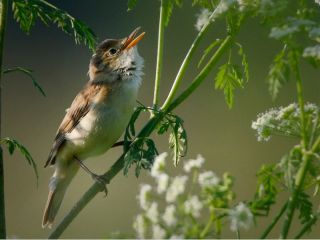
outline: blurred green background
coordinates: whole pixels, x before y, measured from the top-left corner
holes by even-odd
[[[73,39],[54,27],[46,27],[38,22],[29,35],[23,33],[13,19],[11,12],[9,17],[4,59],[5,67],[20,66],[32,69],[37,80],[45,90],[48,96],[44,99],[34,88],[25,76],[17,73],[5,76],[3,87],[3,136],[13,137],[28,147],[38,165],[40,176],[38,189],[32,169],[18,153],[13,157],[5,156],[6,206],[8,236],[22,238],[47,238],[49,230],[41,228],[42,211],[46,201],[48,190],[48,182],[53,170],[42,168],[50,149],[56,130],[72,100],[88,79],[86,74],[91,53],[86,47],[74,44]],[[267,90],[266,77],[272,58],[281,47],[276,41],[268,39],[268,31],[260,26],[256,19],[247,21],[237,40],[243,45],[248,57],[251,78],[245,89],[236,91],[235,104],[233,110],[228,109],[222,93],[214,90],[213,83],[215,70],[192,96],[175,111],[184,119],[189,139],[189,151],[186,159],[195,157],[200,152],[206,160],[205,168],[220,174],[226,171],[236,177],[235,188],[238,202],[252,197],[255,190],[255,174],[262,164],[274,162],[287,152],[295,142],[284,138],[274,138],[267,143],[257,142],[254,131],[250,127],[257,114],[275,106],[286,105],[296,100],[295,85],[292,81],[284,87],[276,101],[272,102]],[[87,23],[96,33],[101,41],[105,38],[121,38],[127,36],[135,27],[141,26],[147,37],[139,44],[139,52],[145,59],[145,72],[144,81],[140,91],[139,100],[147,105],[151,105],[155,70],[159,0],[140,0],[133,11],[127,12],[127,0],[98,0],[84,1],[74,0],[64,1],[60,0],[51,2]],[[140,183],[151,181],[147,173],[143,173],[138,180],[132,171],[127,178],[120,173],[109,186],[109,195],[105,199],[101,193],[84,209],[63,235],[64,238],[103,238],[116,231],[132,233],[132,220],[139,210],[136,198]],[[163,101],[167,93],[182,60],[196,33],[194,26],[199,8],[192,8],[190,1],[185,1],[183,8],[176,8],[165,34],[164,68],[160,93]],[[63,216],[92,183],[91,178],[81,170],[70,186],[56,220],[59,222]],[[305,94],[307,101],[319,103],[319,72],[308,66],[303,66],[303,77]],[[95,172],[102,173],[115,161],[121,152],[121,148],[110,150],[107,154],[87,161],[87,165]],[[199,59],[204,48],[214,39],[225,36],[224,24],[220,23],[213,27],[201,46],[195,59]],[[255,230],[241,233],[245,237],[255,237],[266,226],[267,220],[259,221]],[[190,82],[198,71],[195,60],[187,73],[183,87]],[[160,152],[168,151],[167,138],[154,136]],[[173,172],[181,174],[183,162]],[[308,237],[318,237],[320,232],[315,231]],[[228,232],[222,236],[231,238],[235,236]],[[276,206],[273,213],[277,212]]]

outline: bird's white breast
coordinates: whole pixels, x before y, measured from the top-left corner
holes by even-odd
[[[119,138],[125,129],[128,123],[136,101],[139,85],[140,79],[133,75],[133,79],[122,81],[103,102],[98,96],[94,99],[91,105],[89,112],[82,118],[78,124],[66,137],[69,143],[69,147],[73,154],[83,160],[89,157],[101,154],[108,150]]]

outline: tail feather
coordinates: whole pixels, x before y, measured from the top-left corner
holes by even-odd
[[[43,228],[47,227],[51,228],[52,225],[60,207],[66,191],[71,181],[75,175],[77,171],[78,167],[72,167],[67,167],[69,168],[64,170],[66,171],[61,172],[61,169],[56,169],[56,170],[53,176],[51,177],[49,187],[49,192],[48,197],[43,216],[42,225]]]

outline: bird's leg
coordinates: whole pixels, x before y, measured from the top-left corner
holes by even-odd
[[[102,186],[104,191],[107,197],[108,191],[106,185],[106,184],[110,184],[109,183],[102,175],[98,175],[92,172],[83,162],[84,161],[82,161],[76,157],[74,157],[74,158],[82,169],[90,175],[91,175],[92,178],[96,181]]]

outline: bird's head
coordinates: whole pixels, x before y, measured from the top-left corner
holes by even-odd
[[[143,59],[138,53],[136,45],[144,36],[146,32],[144,32],[137,36],[137,34],[140,28],[137,28],[127,37],[123,39],[107,39],[103,41],[97,46],[96,50],[91,59],[88,73],[91,80],[112,81],[119,79],[127,79],[131,76],[138,76],[139,78],[142,73]]]

